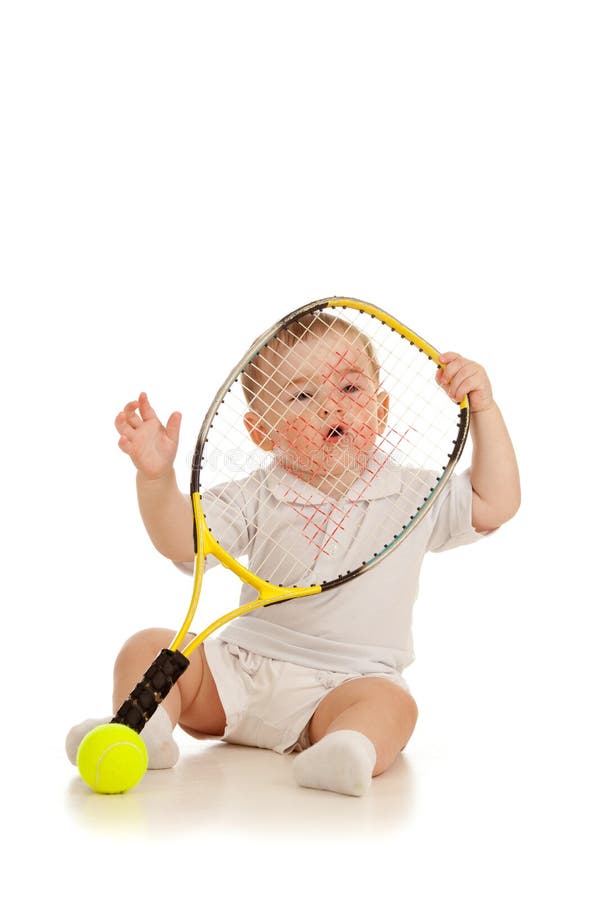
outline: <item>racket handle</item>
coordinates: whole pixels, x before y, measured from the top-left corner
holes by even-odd
[[[153,714],[179,678],[186,671],[190,661],[178,651],[163,649],[156,658],[132,692],[116,713],[111,723],[124,724],[139,733]]]

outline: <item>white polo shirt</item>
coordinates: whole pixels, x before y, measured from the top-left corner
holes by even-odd
[[[218,635],[221,639],[267,657],[329,671],[358,673],[401,672],[413,661],[412,612],[417,595],[420,568],[426,551],[438,552],[476,541],[480,536],[471,525],[472,491],[469,470],[451,478],[430,510],[391,554],[356,578],[320,594],[263,607],[229,623]],[[383,546],[374,539],[383,517],[389,513],[391,497],[399,504],[408,488],[401,469],[384,467],[370,485],[336,502],[335,520],[344,522],[342,528],[309,530],[298,528],[299,515],[306,522],[331,521],[330,500],[288,473],[274,467],[202,495],[208,522],[220,543],[234,555],[249,545],[247,567],[261,575],[267,556],[272,560],[273,544],[257,539],[264,533],[276,534],[280,546],[292,540],[302,568],[311,568],[312,576],[307,583],[321,583],[361,564]],[[255,527],[257,478],[259,483],[261,513],[267,521]],[[242,586],[240,605],[257,597],[253,588]],[[272,576],[272,564],[267,577],[273,582],[296,583],[286,571],[285,580]],[[177,566],[188,573],[194,571],[192,563],[181,563]],[[207,558],[207,568],[217,562],[211,557]]]

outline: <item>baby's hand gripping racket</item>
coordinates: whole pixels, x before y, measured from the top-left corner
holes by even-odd
[[[284,318],[258,338],[220,388],[204,420],[197,440],[191,474],[195,558],[192,597],[185,621],[168,649],[163,649],[111,721],[139,733],[187,667],[192,653],[208,636],[233,619],[270,605],[319,594],[339,587],[381,563],[413,531],[439,497],[464,448],[469,426],[468,398],[455,404],[435,381],[440,357],[434,348],[387,313],[374,306],[350,298],[331,298],[305,305]],[[242,604],[213,623],[182,648],[196,612],[206,559],[210,556],[235,573],[243,583]],[[370,502],[377,502],[377,526],[370,526],[370,550],[354,557],[348,532],[359,531]],[[343,603],[343,591],[330,601]]]

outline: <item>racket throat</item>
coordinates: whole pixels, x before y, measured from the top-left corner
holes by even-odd
[[[189,665],[189,660],[177,650],[163,649],[145,673],[142,678],[113,717],[112,722],[125,725],[139,733]]]

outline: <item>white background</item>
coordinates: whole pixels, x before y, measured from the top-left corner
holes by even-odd
[[[597,896],[598,718],[598,629],[595,392],[599,225],[598,31],[595,4],[582,2],[263,2],[26,2],[3,3],[0,24],[3,563],[3,819],[10,829],[9,866],[23,885],[103,897],[111,884],[151,892],[189,876],[192,896],[216,886],[252,896],[305,896],[312,890],[361,897],[385,889],[397,896]],[[86,796],[63,754],[63,737],[73,721],[109,712],[112,660],[127,635],[147,625],[179,626],[191,584],[152,549],[137,515],[132,464],[117,449],[113,418],[124,403],[145,389],[162,417],[179,408],[184,418],[177,476],[187,489],[189,458],[204,411],[223,377],[257,334],[290,309],[331,294],[356,296],[388,309],[441,350],[456,350],[486,365],[522,465],[523,503],[518,516],[489,541],[426,560],[415,618],[416,662],[406,674],[421,710],[417,730],[396,770],[375,781],[370,797],[354,800],[293,788],[287,760],[243,748],[223,766],[230,806],[202,795],[203,752],[184,742],[192,776],[185,785],[186,827],[175,828],[179,807],[148,792],[117,799]],[[207,621],[236,604],[236,586],[212,581],[202,600]]]

